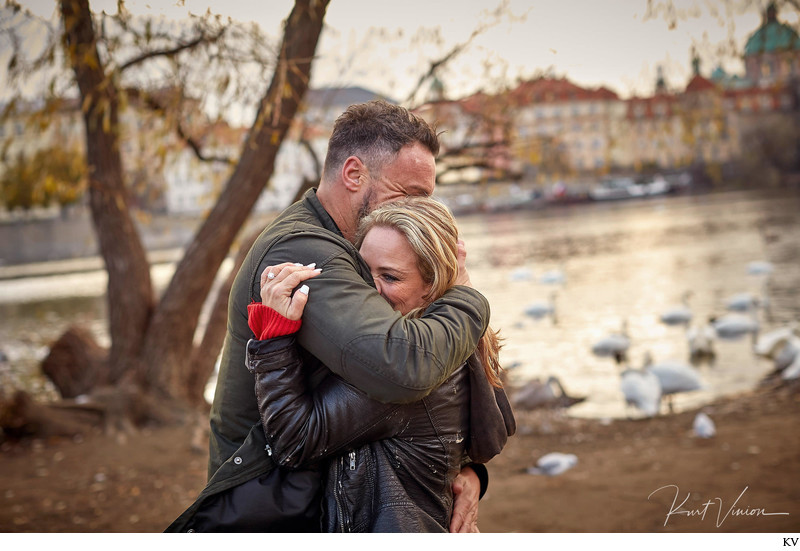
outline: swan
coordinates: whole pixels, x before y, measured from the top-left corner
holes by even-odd
[[[755,275],[767,275],[771,274],[774,270],[774,265],[767,261],[754,261],[747,264],[749,265],[747,267],[748,274]]]
[[[760,308],[767,310],[769,307],[768,288],[766,279],[762,284],[762,289],[760,294],[756,294],[751,292],[746,292],[738,293],[729,297],[726,301],[726,309],[738,312],[748,312],[756,310]]]
[[[716,332],[710,322],[700,325],[696,325],[689,328],[686,333],[689,349],[689,353],[690,361],[694,362],[706,359],[712,360],[715,356],[714,343],[716,336]]]
[[[646,370],[627,368],[621,373],[620,384],[620,388],[625,399],[626,405],[633,406],[641,411],[647,416],[652,417],[658,414],[659,410],[662,393],[660,383],[656,375]]]
[[[553,476],[559,475],[575,466],[578,462],[577,456],[573,454],[566,454],[558,452],[551,452],[541,457],[537,462],[536,467],[530,467],[526,470],[529,474]]]
[[[533,273],[529,268],[525,267],[521,267],[512,271],[509,276],[511,281],[529,281],[533,279]]]
[[[693,430],[695,435],[701,438],[710,438],[716,435],[716,428],[712,419],[706,414],[700,411],[696,416],[693,422]]]
[[[566,282],[566,277],[563,270],[558,269],[554,269],[546,272],[540,277],[540,283],[545,284],[562,284]]]
[[[770,349],[765,351],[761,350],[763,353],[756,352],[761,356],[773,360],[774,373],[781,373],[781,377],[785,380],[797,378],[800,374],[800,338],[793,333],[776,340]]]
[[[682,296],[682,305],[674,307],[661,314],[660,321],[668,325],[688,325],[692,318],[692,313],[688,304],[689,299],[692,294],[691,291],[686,291]]]
[[[719,338],[733,340],[738,339],[748,334],[753,335],[754,341],[759,330],[759,324],[753,315],[749,316],[736,314],[729,314],[719,318],[713,317],[711,323],[716,333]]]
[[[796,349],[794,354],[792,362],[783,369],[781,373],[781,378],[784,380],[792,380],[800,378],[800,350]]]
[[[550,316],[554,322],[556,321],[555,314],[555,305],[556,293],[551,293],[547,302],[541,302],[533,303],[526,307],[524,311],[526,315],[538,320],[547,316]]]
[[[757,309],[761,303],[761,299],[759,296],[749,292],[743,292],[729,297],[726,301],[726,309],[732,311],[745,312]]]
[[[661,389],[661,396],[662,400],[666,398],[670,412],[674,411],[672,399],[674,394],[699,390],[704,387],[698,372],[692,367],[686,364],[675,362],[662,362],[654,364],[649,351],[646,355],[644,370],[650,372],[658,378]]]
[[[610,335],[596,342],[592,347],[592,352],[597,356],[603,357],[608,356],[614,356],[618,363],[624,358],[630,345],[630,340],[627,329],[627,321],[623,321],[622,329],[621,333]]]
[[[762,334],[757,339],[754,348],[754,353],[760,356],[766,357],[770,357],[775,347],[783,341],[791,338],[800,336],[800,325],[797,321]]]
[[[567,394],[560,381],[556,376],[549,376],[544,383],[539,379],[532,379],[513,395],[512,400],[513,406],[520,409],[529,410],[544,408],[567,408],[584,401],[586,397],[573,397]]]

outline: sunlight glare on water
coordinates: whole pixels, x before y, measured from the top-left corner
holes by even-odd
[[[640,368],[648,351],[657,362],[675,360],[688,364],[689,354],[685,326],[667,326],[658,319],[663,311],[680,304],[684,291],[692,291],[689,303],[695,322],[706,321],[710,315],[724,315],[727,297],[746,290],[758,294],[766,288],[770,301],[770,311],[758,313],[763,331],[800,318],[800,299],[796,291],[800,282],[800,210],[797,195],[782,200],[741,192],[701,196],[663,198],[646,201],[566,206],[551,209],[459,217],[460,231],[467,244],[469,273],[474,286],[486,294],[492,307],[492,324],[506,338],[502,356],[503,365],[516,365],[508,374],[513,387],[536,377],[557,376],[569,394],[588,397],[569,411],[575,416],[618,417],[627,415],[619,384],[620,369],[612,359],[593,356],[592,343],[626,326],[631,343],[628,359],[631,366]],[[749,337],[734,342],[716,341],[716,363],[699,367],[705,390],[676,396],[676,409],[699,405],[720,394],[729,394],[752,388],[772,367],[767,360],[753,356]],[[555,316],[537,320],[524,314],[527,305],[546,302],[555,291]],[[747,263],[759,260],[772,261],[776,270],[769,279],[747,274]],[[564,273],[563,285],[543,285],[541,276],[556,269]]]

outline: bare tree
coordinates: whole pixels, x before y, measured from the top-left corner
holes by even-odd
[[[89,205],[100,249],[108,275],[108,309],[111,346],[106,367],[94,382],[97,394],[101,386],[118,389],[120,393],[157,397],[178,405],[202,405],[202,386],[209,376],[209,362],[193,361],[219,350],[225,332],[219,332],[219,323],[209,323],[205,337],[196,348],[194,341],[204,303],[212,288],[217,273],[272,173],[275,156],[308,87],[312,65],[329,0],[297,0],[284,24],[283,37],[272,64],[272,81],[261,93],[255,117],[239,156],[216,203],[190,243],[167,288],[159,298],[155,295],[145,250],[131,215],[130,200],[120,149],[120,114],[132,95],[125,77],[138,71],[138,80],[154,75],[158,86],[158,73],[173,70],[181,77],[186,69],[177,62],[179,56],[204,48],[214,57],[234,56],[219,44],[232,27],[230,23],[211,18],[196,19],[192,36],[172,39],[169,29],[158,31],[148,23],[143,32],[133,33],[134,22],[121,3],[117,18],[93,14],[88,0],[59,0],[61,45],[79,92],[85,131],[87,165],[89,169]],[[191,131],[176,120],[172,122],[178,136],[202,158],[201,146],[193,142]],[[153,99],[148,102],[152,109],[171,109]],[[223,284],[218,302],[226,303],[228,287]],[[119,32],[112,36],[105,27],[113,24]],[[112,51],[129,55],[109,56]],[[229,84],[223,84],[219,91],[225,92]],[[47,55],[57,58],[55,49]]]

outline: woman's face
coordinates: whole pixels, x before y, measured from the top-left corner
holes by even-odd
[[[376,226],[369,230],[365,236],[359,251],[369,267],[378,291],[390,304],[394,309],[404,315],[416,308],[428,304],[424,297],[428,293],[430,286],[424,282],[417,265],[416,255],[403,234],[392,228]]]

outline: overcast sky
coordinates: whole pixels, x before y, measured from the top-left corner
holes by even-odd
[[[663,67],[669,86],[680,89],[691,74],[691,47],[697,46],[706,76],[720,62],[728,71],[744,71],[735,57],[717,55],[716,46],[730,39],[740,52],[748,35],[759,26],[761,14],[754,12],[724,18],[727,25],[711,13],[712,0],[674,0],[675,6],[695,13],[671,30],[663,16],[645,20],[647,0],[508,0],[509,11],[525,20],[507,17],[475,39],[469,51],[457,59],[442,76],[449,96],[455,97],[473,92],[486,82],[484,60],[492,60],[491,79],[526,77],[549,68],[581,85],[591,87],[605,85],[624,97],[652,93],[658,65]],[[489,20],[486,11],[497,6],[499,1],[479,0],[332,0],[325,19],[328,27],[317,50],[322,60],[315,65],[313,85],[361,85],[401,100],[412,90],[416,79],[427,67],[426,61],[465,41],[480,22]],[[175,18],[183,17],[189,9],[198,14],[208,9],[239,20],[258,22],[269,34],[278,35],[281,22],[291,10],[292,0],[186,0],[182,7],[171,0],[126,0],[126,6],[134,13],[159,13]],[[438,45],[428,42],[422,47],[411,45],[411,39],[420,27],[427,29],[439,28],[443,42]],[[22,0],[22,4],[46,16],[53,12],[53,0]],[[363,41],[369,28],[383,28],[391,39]],[[92,0],[93,10],[116,11],[116,0]],[[344,68],[342,59],[351,55],[356,62]],[[792,22],[787,13],[782,19]]]

